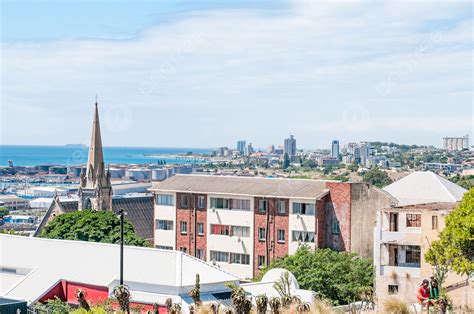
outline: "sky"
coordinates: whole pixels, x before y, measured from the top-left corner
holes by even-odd
[[[468,133],[473,144],[473,9],[471,1],[430,1],[426,0],[376,1],[350,1],[309,0],[291,1],[111,1],[24,1],[0,0],[1,6],[1,75],[0,144],[62,145],[69,143],[89,144],[94,102],[98,95],[103,142],[105,146],[166,147],[234,147],[237,140],[243,139],[252,142],[255,147],[279,146],[291,133],[296,137],[298,148],[328,148],[334,138],[343,143],[366,140],[441,146],[443,136],[461,136]]]

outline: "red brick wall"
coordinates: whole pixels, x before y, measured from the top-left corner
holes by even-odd
[[[191,222],[191,193],[177,193],[176,206],[176,250],[179,250],[184,247],[189,255],[191,246],[190,240]],[[188,195],[188,208],[182,208],[181,203],[181,199],[182,195]],[[181,234],[180,225],[182,221],[187,222],[187,234]]]
[[[326,224],[326,203],[330,201],[329,195],[327,195],[316,201],[316,219],[315,224],[316,224],[315,228],[316,232],[315,247],[318,248],[322,248],[326,246],[325,239],[327,231]]]
[[[289,208],[289,201],[285,199],[286,205],[286,210],[285,214],[276,214],[276,199],[270,198],[265,198],[268,202],[267,214],[259,212],[259,201],[263,198],[255,198],[254,203],[254,277],[259,274],[258,263],[258,256],[265,256],[268,248],[267,265],[275,258],[282,257],[288,254],[289,222],[288,214]],[[277,229],[285,229],[285,243],[278,243],[277,238]],[[266,241],[259,241],[259,228],[266,228],[267,232]]]
[[[326,209],[325,213],[326,215],[326,246],[341,251],[350,251],[351,217],[351,183],[335,182],[327,182],[326,186],[330,191],[328,202],[326,204]],[[337,217],[340,226],[341,234],[332,234],[332,227],[333,217]]]
[[[207,232],[206,228],[207,216],[207,196],[203,194],[177,193],[176,212],[176,249],[179,250],[183,247],[185,247],[188,254],[195,256],[197,255],[197,249],[203,249],[204,253],[204,260],[206,256],[206,246]],[[181,208],[181,195],[188,195],[188,208]],[[198,208],[198,196],[204,196],[206,200],[203,210]],[[204,223],[204,236],[197,235],[197,223]],[[180,225],[181,221],[187,221],[187,234],[181,234]],[[196,246],[193,244],[196,240]]]

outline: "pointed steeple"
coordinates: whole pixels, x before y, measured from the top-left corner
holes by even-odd
[[[86,175],[81,171],[81,182],[78,193],[80,199],[79,206],[79,210],[91,208],[97,210],[111,210],[112,190],[112,186],[110,180],[110,175],[106,173],[104,164],[103,151],[101,136],[97,98],[96,101],[92,128],[91,143],[89,149],[88,161],[86,167]]]
[[[94,178],[104,172],[104,163],[102,146],[100,126],[99,117],[98,104],[96,100],[95,106],[95,110],[93,120],[91,142],[89,149],[88,161],[87,168],[86,178]]]

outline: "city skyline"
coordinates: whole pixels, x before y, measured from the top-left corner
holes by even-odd
[[[90,113],[97,92],[102,112],[104,141],[110,146],[131,147],[206,147],[233,146],[236,140],[244,138],[261,148],[271,145],[281,145],[284,138],[294,134],[300,148],[328,148],[334,138],[342,143],[377,140],[397,143],[442,146],[442,136],[472,135],[472,71],[470,35],[471,3],[466,0],[454,3],[418,2],[403,3],[387,2],[374,4],[285,1],[253,3],[246,1],[218,4],[212,2],[151,5],[142,1],[133,6],[119,5],[113,8],[104,4],[93,6],[75,3],[71,8],[56,2],[38,6],[33,3],[4,1],[2,5],[2,69],[1,144],[30,144],[61,145],[69,143],[87,144]]]

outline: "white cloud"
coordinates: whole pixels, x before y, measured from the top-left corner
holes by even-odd
[[[337,137],[343,141],[356,139],[383,140],[411,143],[439,144],[441,135],[472,132],[472,47],[470,23],[456,19],[469,6],[469,2],[437,2],[415,1],[390,2],[320,1],[299,1],[292,3],[292,9],[278,14],[265,14],[259,11],[231,10],[200,12],[174,23],[165,24],[146,30],[137,39],[122,41],[92,40],[2,44],[2,127],[4,143],[45,143],[60,144],[80,141],[88,135],[94,94],[98,92],[104,124],[103,133],[105,145],[140,146],[178,146],[203,147],[233,144],[239,138],[246,138],[262,148],[271,143],[277,144],[290,133],[294,133],[300,145],[307,148],[330,144],[325,140]],[[352,117],[358,108],[362,108],[364,123],[359,128]],[[451,20],[448,27],[425,26],[437,21]]]

